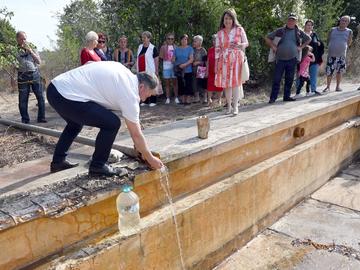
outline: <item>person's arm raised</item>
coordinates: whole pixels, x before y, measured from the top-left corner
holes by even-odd
[[[132,122],[126,119],[125,120],[125,121],[131,137],[134,143],[136,148],[142,155],[142,156],[149,164],[153,169],[160,169],[164,166],[160,159],[159,159],[154,156],[153,156],[148,147],[144,136],[141,130],[140,124]]]

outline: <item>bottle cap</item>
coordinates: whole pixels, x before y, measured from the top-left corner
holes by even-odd
[[[121,188],[122,192],[128,193],[129,192],[134,188],[130,185],[123,185]]]

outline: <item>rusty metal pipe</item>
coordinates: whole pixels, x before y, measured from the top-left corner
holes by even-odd
[[[304,136],[305,134],[305,129],[300,127],[296,127],[294,130],[293,136],[296,138],[300,138]]]
[[[26,130],[54,137],[59,137],[63,133],[59,131],[52,129],[42,127],[29,124],[25,124],[15,121],[5,119],[0,117],[0,124],[11,126],[18,129]],[[117,150],[131,157],[135,158],[139,158],[139,152],[137,151],[133,148],[121,145],[114,143],[112,147],[112,148]],[[91,146],[95,146],[95,139],[83,136],[77,136],[74,141],[85,145]],[[156,156],[160,157],[161,156],[157,153],[152,153]]]

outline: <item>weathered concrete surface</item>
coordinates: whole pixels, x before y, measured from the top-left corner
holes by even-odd
[[[326,203],[316,201],[310,199],[301,204],[297,207],[289,212],[286,216],[273,225],[270,228],[295,238],[310,239],[318,243],[324,243],[328,244],[334,242],[337,244],[345,245],[359,250],[360,228],[360,214],[357,212],[349,209]]]
[[[251,241],[244,247],[225,260],[213,269],[216,270],[288,270],[341,270],[345,269],[354,270],[360,269],[360,261],[334,252],[330,252],[326,250],[318,250],[312,245],[297,246],[292,244],[293,238],[287,236],[270,230],[267,230]]]
[[[232,176],[179,200],[175,204],[185,262],[188,269],[210,269],[212,257],[219,253],[225,256],[223,247],[231,243],[232,248],[237,248],[242,242],[236,237],[246,232],[252,236],[265,226],[270,224],[272,213],[282,207],[289,207],[325,183],[338,169],[343,160],[351,156],[353,152],[360,148],[360,131],[354,128],[350,129],[343,125],[327,132],[317,137]],[[117,234],[98,243],[90,248],[83,249],[52,262],[48,269],[119,269],[147,269],[181,269],[178,248],[176,244],[174,227],[170,215],[169,207],[165,207],[143,218],[142,230],[136,235],[127,239],[123,239]],[[316,158],[317,166],[313,166]]]
[[[204,149],[210,149],[215,145],[228,142],[232,144],[237,143],[242,144],[251,142],[272,134],[276,131],[289,128],[322,114],[327,112],[332,114],[332,118],[335,122],[338,119],[343,117],[337,113],[337,110],[347,104],[351,104],[355,100],[360,100],[360,96],[357,90],[358,85],[344,84],[343,87],[344,92],[339,93],[334,92],[318,97],[304,98],[300,99],[295,102],[277,102],[273,105],[263,104],[241,108],[237,117],[231,117],[217,112],[208,115],[210,119],[210,127],[209,138],[205,140],[199,139],[197,136],[196,118],[181,121],[155,128],[144,130],[144,133],[152,150],[159,153],[167,163],[182,157],[188,157]],[[130,138],[123,137],[116,142],[122,145],[132,145]],[[318,124],[326,124],[326,121]]]
[[[0,269],[13,269],[27,264],[52,253],[61,251],[65,247],[112,226],[117,222],[118,216],[115,205],[115,201],[122,184],[134,177],[134,171],[139,169],[133,167],[134,160],[124,158],[121,165],[127,169],[124,175],[118,177],[94,179],[84,175],[73,178],[73,169],[42,177],[39,181],[27,183],[23,186],[16,187],[15,191],[21,189],[21,193],[16,193],[12,190],[7,192],[8,196],[0,196],[0,247],[5,251],[0,253]],[[77,171],[87,169],[84,167],[76,169]],[[26,191],[25,186],[33,188]],[[43,180],[46,184],[41,185]],[[54,179],[54,174],[58,177]]]
[[[259,235],[245,246],[217,266],[213,270],[229,270],[274,269],[283,270],[287,269],[302,270],[314,269],[318,270],[341,269],[360,270],[360,233],[359,188],[358,176],[347,177],[360,171],[360,162],[355,162],[340,174],[318,190],[308,199],[293,209],[277,222],[268,230]]]
[[[195,191],[206,185],[211,184],[214,179],[232,174],[293,146],[301,143],[332,127],[337,125],[360,113],[358,103],[360,99],[356,92],[346,92],[340,95],[336,93],[321,97],[301,100],[294,106],[289,103],[279,103],[274,106],[263,105],[247,108],[237,117],[229,117],[218,113],[213,115],[212,127],[214,135],[207,140],[196,139],[194,120],[183,121],[157,129],[148,130],[150,144],[154,143],[166,151],[161,153],[166,161],[170,162],[169,166],[171,173],[171,190],[174,195],[179,197],[186,193]],[[355,139],[359,137],[356,130],[346,131],[342,139],[336,134],[343,131],[346,127],[341,127],[324,136],[319,136],[313,143],[313,147],[322,140],[326,141],[326,148],[340,154],[329,159],[324,157],[318,170],[313,171],[310,179],[313,183],[301,180],[294,181],[293,174],[288,174],[294,164],[283,161],[304,150],[304,154],[299,154],[292,162],[303,165],[295,172],[304,175],[303,168],[314,162],[307,144],[288,152],[278,163],[285,162],[285,169],[278,169],[270,170],[255,180],[265,186],[257,191],[263,198],[267,198],[273,190],[286,191],[288,187],[300,197],[317,187],[338,169],[342,161],[349,157],[359,148]],[[48,228],[42,227],[44,234],[48,237],[45,248],[30,247],[26,253],[22,250],[14,253],[30,256],[33,260],[36,256],[46,254],[46,248],[57,248],[66,244],[66,239],[73,241],[82,237],[98,229],[97,224],[108,226],[111,222],[116,223],[114,202],[115,192],[106,194],[106,196],[97,196],[97,189],[86,190],[95,196],[90,196],[91,200],[83,204],[87,206],[99,202],[94,209],[87,208],[87,215],[84,220],[90,219],[92,223],[83,227],[82,233],[77,233],[76,222],[71,230],[58,230],[65,233],[58,236],[53,235],[53,226],[64,224],[60,218],[58,223],[47,222]],[[165,201],[155,171],[144,175],[135,181],[136,189],[140,196],[143,209],[148,208],[148,212],[156,206],[161,206]],[[56,177],[47,175],[35,182],[30,181],[9,191],[13,195],[21,189],[30,192],[36,188],[41,188],[47,184],[51,185],[70,177],[67,173],[76,175],[77,169],[57,173]],[[273,197],[263,204],[256,205],[259,214],[256,218],[252,216],[247,227],[241,229],[248,229],[254,220],[262,219],[274,209],[281,206],[283,202],[295,196],[285,197],[274,193]],[[15,215],[15,221],[22,222],[33,220],[37,212],[45,216],[42,205],[36,204],[32,201],[34,207],[21,207],[19,215]],[[304,125],[308,132],[304,138],[295,140],[291,134],[296,125]],[[7,228],[13,226],[13,214],[6,211],[1,213],[0,219]],[[19,235],[27,237],[36,223],[32,224],[28,222],[19,227]],[[278,174],[280,182],[274,185],[267,180]],[[23,263],[17,256],[13,261],[10,255],[4,260],[8,263],[14,261]],[[97,222],[97,217],[91,218],[95,210],[100,212],[101,222]],[[9,247],[14,239],[4,234],[5,241]],[[157,184],[154,186],[145,186],[149,179]],[[84,190],[82,185],[77,185],[75,189]],[[124,145],[132,145],[131,141],[124,141]],[[213,244],[213,252],[216,252],[217,243]],[[259,140],[263,140],[263,146],[259,146]],[[335,143],[347,140],[347,144]],[[59,244],[53,245],[50,238]],[[42,242],[32,241],[40,246]],[[240,148],[245,144],[248,148]],[[62,212],[62,216],[69,212]],[[76,190],[71,195],[77,194]],[[11,235],[16,235],[15,230]],[[230,241],[231,237],[224,240]],[[195,261],[200,261],[198,256]],[[335,142],[329,143],[335,138]]]
[[[360,181],[348,180],[338,177],[329,182],[323,187],[313,194],[311,196],[312,198],[317,200],[355,210],[360,211]]]

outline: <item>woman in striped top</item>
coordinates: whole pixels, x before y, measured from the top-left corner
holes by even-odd
[[[238,22],[235,10],[231,8],[226,10],[223,14],[221,19],[220,28],[216,36],[215,57],[215,68],[216,72],[215,79],[215,85],[225,89],[225,95],[227,100],[228,108],[226,114],[233,112],[234,116],[238,114],[238,103],[239,99],[244,97],[241,78],[242,68],[245,56],[245,49],[248,45],[248,41],[244,30]]]

